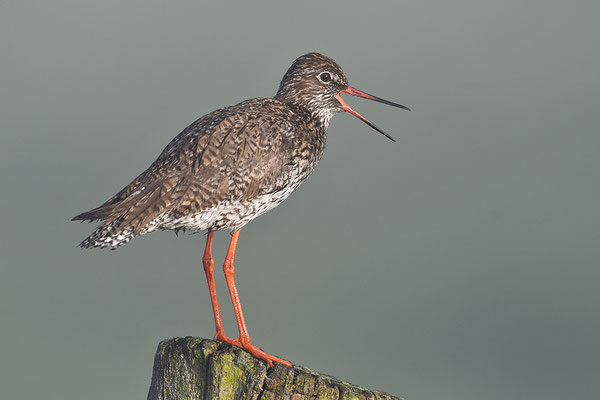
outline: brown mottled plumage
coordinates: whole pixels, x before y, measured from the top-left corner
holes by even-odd
[[[212,259],[210,252],[213,231],[230,230],[235,236],[227,256],[233,269],[233,255],[239,231],[249,221],[280,204],[311,174],[323,153],[329,121],[335,112],[348,111],[391,139],[390,137],[355,111],[342,100],[340,93],[347,93],[403,108],[399,105],[351,88],[341,68],[334,60],[317,53],[310,53],[296,59],[286,73],[274,98],[257,98],[217,110],[198,119],[172,140],[152,165],[118,193],[99,207],[76,216],[73,220],[103,221],[92,234],[81,243],[80,247],[119,247],[136,236],[159,229],[209,231],[209,236],[204,260],[217,327],[217,337],[228,342],[221,327],[216,295],[211,285],[212,267],[207,267]],[[283,361],[260,352],[251,346],[242,315],[240,329],[241,346],[271,364],[271,360]],[[239,325],[241,310],[240,305],[236,315]]]
[[[256,207],[245,207],[254,197],[263,196],[268,203],[274,200],[278,204],[308,177],[323,154],[329,115],[323,115],[321,110],[340,107],[334,104],[324,108],[317,102],[312,83],[304,81],[306,74],[323,68],[336,72],[341,79],[340,86],[347,87],[347,82],[341,68],[332,60],[314,52],[297,60],[285,76],[277,96],[272,99],[253,99],[215,111],[197,120],[171,141],[154,163],[126,187],[99,207],[76,216],[73,220],[104,220],[97,230],[81,243],[81,247],[118,247],[137,235],[157,229],[193,229],[197,227],[185,216],[193,216],[228,202],[239,203],[236,213],[218,219],[202,230],[237,230],[263,212],[256,212]],[[293,101],[298,98],[304,100],[299,104]],[[273,208],[263,205],[260,210]],[[297,74],[299,66],[304,73]]]
[[[240,202],[239,214],[221,217],[202,230],[237,230],[249,221],[245,213],[253,210],[243,210],[243,204],[260,195],[275,195],[308,176],[322,155],[326,132],[321,123],[309,114],[300,109],[294,110],[278,99],[252,99],[239,104],[221,109],[202,117],[187,128],[170,143],[154,163],[131,183],[98,208],[79,215],[74,219],[89,220],[100,219],[105,220],[92,235],[82,243],[81,247],[119,247],[134,236],[159,228],[178,229],[194,228],[183,219],[179,225],[168,226],[170,222],[199,214],[226,202]],[[306,129],[297,130],[298,125]]]

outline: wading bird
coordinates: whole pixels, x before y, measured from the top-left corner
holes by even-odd
[[[390,139],[395,140],[350,107],[340,96],[344,93],[372,100],[408,110],[408,108],[350,87],[341,67],[332,59],[317,53],[309,53],[296,59],[285,74],[274,98],[256,98],[217,110],[198,119],[172,140],[150,167],[119,192],[99,207],[76,216],[73,220],[103,221],[95,231],[79,245],[85,248],[98,247],[115,249],[137,236],[157,230],[187,230],[198,232],[207,231],[206,247],[202,259],[210,293],[216,328],[215,338],[241,347],[272,366],[274,361],[290,366],[289,362],[268,354],[252,344],[243,316],[242,309],[234,279],[234,256],[241,228],[255,218],[277,206],[308,178],[323,155],[329,121],[335,113],[343,111],[349,112]],[[239,338],[231,339],[225,335],[220,314],[214,279],[214,262],[211,251],[214,231],[229,230],[232,235],[223,268],[238,324]]]

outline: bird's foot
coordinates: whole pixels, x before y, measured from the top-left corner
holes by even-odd
[[[269,367],[273,367],[273,362],[277,362],[286,366],[292,367],[292,364],[287,361],[277,357],[269,355],[263,351],[259,348],[255,346],[249,341],[242,341],[240,338],[231,340],[231,344],[244,349],[250,353],[256,358],[266,361]]]
[[[228,338],[223,330],[219,331],[219,330],[215,333],[214,338],[216,340],[217,340],[229,343],[230,344],[232,344],[233,340],[233,339]]]

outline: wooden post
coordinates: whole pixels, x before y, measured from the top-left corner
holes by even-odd
[[[344,400],[403,400],[397,397],[384,393],[365,389],[340,380],[331,376],[319,374],[304,367],[296,366],[289,368],[276,363],[274,368],[267,369],[266,363],[253,357],[244,350],[226,343],[207,339],[188,337],[163,340],[159,345],[155,358],[148,400],[237,400],[246,399],[269,400],[323,400],[327,399]]]

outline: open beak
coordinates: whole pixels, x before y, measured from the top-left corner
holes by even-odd
[[[410,111],[410,108],[399,104],[388,101],[353,88],[349,87],[348,89],[342,91],[335,96],[342,106],[342,110],[343,110],[352,114],[385,136],[389,139],[395,142],[395,139],[372,123],[356,111],[345,102],[341,97],[341,93],[347,93],[355,96],[364,98],[379,102],[385,104],[404,109]]]

